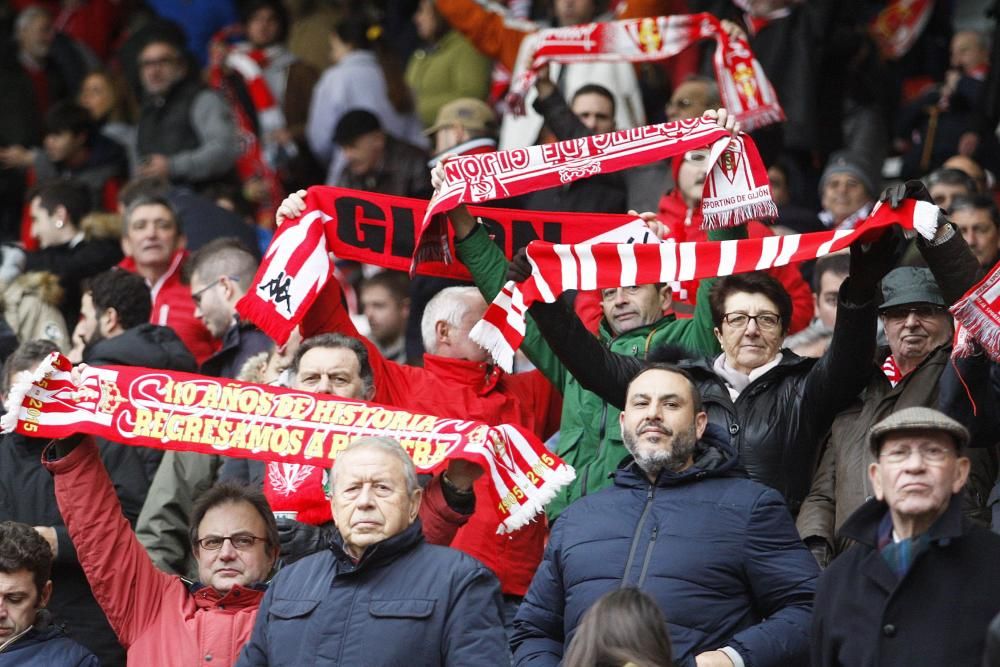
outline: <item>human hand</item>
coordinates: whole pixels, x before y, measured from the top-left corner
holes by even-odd
[[[436,191],[440,189],[446,178],[444,167],[444,164],[449,161],[458,157],[458,155],[454,153],[446,153],[440,157],[431,171],[431,183],[434,190]]]
[[[471,491],[475,481],[484,474],[483,469],[477,464],[461,459],[452,459],[449,464],[445,474],[448,481],[458,492],[467,492]]]
[[[722,29],[730,39],[737,39],[748,40],[747,36],[744,30],[737,24],[728,20],[721,20],[720,23]]]
[[[538,99],[546,99],[556,91],[556,85],[551,81],[548,65],[545,65],[537,70],[535,83]]]
[[[521,248],[514,256],[509,264],[507,272],[506,279],[518,283],[522,282],[532,275],[532,268],[527,256],[526,248]]]
[[[736,119],[735,115],[730,115],[726,108],[721,108],[705,110],[702,118],[714,119],[719,127],[728,131],[734,135],[738,134],[741,130],[741,125]]]
[[[276,227],[279,227],[286,221],[299,216],[305,211],[306,207],[305,198],[306,194],[306,190],[299,190],[288,195],[282,202],[277,209],[275,217]]]
[[[7,168],[28,168],[34,163],[35,151],[19,145],[14,145],[4,148],[0,148],[0,166]]]
[[[734,664],[727,654],[718,650],[700,653],[695,657],[696,667],[734,667]]]
[[[34,530],[41,536],[43,537],[48,544],[52,552],[53,559],[58,555],[58,541],[56,533],[53,527],[45,526],[34,526]]]
[[[321,527],[303,523],[286,517],[276,517],[281,558],[288,564],[305,556],[323,549],[327,543],[327,534]]]
[[[652,212],[645,212],[641,213],[630,209],[627,214],[641,219],[650,231],[660,242],[669,236],[669,228],[663,222],[659,220],[657,214]]]
[[[158,178],[169,178],[169,158],[160,154],[154,154],[147,157],[138,167],[138,174],[143,177]]]
[[[898,208],[905,199],[914,199],[931,203],[934,203],[932,197],[924,184],[919,180],[910,180],[903,183],[897,184],[889,187],[884,190],[879,197],[879,202],[884,202],[889,204],[890,208]]]

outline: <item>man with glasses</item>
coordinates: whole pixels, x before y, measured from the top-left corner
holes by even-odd
[[[249,637],[265,587],[278,556],[278,536],[274,517],[261,491],[230,483],[219,483],[199,497],[192,514],[190,541],[197,564],[198,582],[192,583],[156,569],[124,517],[92,437],[78,436],[52,442],[43,453],[43,463],[54,476],[56,498],[80,562],[95,595],[126,651],[129,664],[187,667],[194,664],[231,665]]]
[[[887,274],[881,285],[883,300],[879,310],[888,345],[877,350],[865,391],[834,420],[808,496],[797,521],[800,533],[822,566],[850,544],[834,536],[845,520],[874,493],[866,471],[872,460],[866,444],[871,427],[898,409],[914,406],[937,406],[939,379],[949,362],[953,329],[947,308],[975,283],[980,266],[957,230],[942,217],[937,236],[930,243],[919,237],[916,246],[931,268],[900,267]],[[980,505],[985,503],[994,474],[982,489]],[[921,187],[914,195],[929,201],[928,193]],[[984,461],[985,457],[974,457],[974,470]],[[891,205],[893,196],[889,194],[882,205]],[[854,363],[865,363],[859,356]]]
[[[931,408],[911,407],[898,411],[873,426],[867,436],[872,460],[866,471],[874,493],[841,527],[840,535],[859,544],[834,562],[818,581],[812,629],[812,665],[821,666],[980,664],[987,627],[1000,609],[1000,577],[990,575],[1000,558],[1000,537],[982,528],[963,522],[961,493],[971,470],[965,450],[970,434],[962,424]]]

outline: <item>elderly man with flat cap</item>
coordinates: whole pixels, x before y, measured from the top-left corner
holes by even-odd
[[[996,574],[1000,556],[1000,536],[963,520],[960,494],[971,465],[964,452],[970,433],[960,423],[929,407],[910,407],[894,413],[871,428],[868,441],[875,460],[867,469],[876,496],[860,507],[844,524],[840,534],[859,543],[833,562],[819,580],[814,608],[811,645],[813,666],[980,665],[987,628],[1000,608],[1000,575]]]

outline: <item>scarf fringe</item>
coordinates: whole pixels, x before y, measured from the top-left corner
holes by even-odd
[[[12,385],[5,402],[6,413],[0,419],[0,433],[10,433],[14,431],[18,422],[19,412],[24,399],[34,384],[43,380],[56,370],[55,363],[59,357],[59,352],[52,352],[29,377],[18,381]]]
[[[741,206],[730,210],[707,212],[703,214],[703,222],[700,229],[707,230],[715,230],[739,226],[753,220],[759,220],[769,218],[776,218],[778,214],[777,206],[772,201],[768,200]]]
[[[514,340],[519,346],[523,337],[512,328],[508,327],[510,341],[501,329],[485,319],[481,319],[470,331],[469,336],[471,340],[487,350],[494,362],[507,373],[513,372],[513,362],[515,354],[515,348],[511,345]]]
[[[742,131],[747,132],[752,132],[769,125],[784,122],[786,117],[781,106],[769,105],[750,110],[742,110],[737,115],[738,119],[742,126]]]
[[[991,359],[1000,362],[1000,323],[995,317],[991,317],[977,304],[975,296],[965,296],[955,303],[950,309],[955,319],[959,321],[969,337],[975,339]],[[970,345],[962,345],[960,350],[956,348],[956,356],[969,356],[974,348]]]
[[[576,477],[575,470],[566,464],[562,464],[548,474],[545,484],[537,489],[524,503],[516,508],[497,528],[497,534],[507,534],[515,531],[534,521],[548,503],[553,500],[559,491],[573,481]]]

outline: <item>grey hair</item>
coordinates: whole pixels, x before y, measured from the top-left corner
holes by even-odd
[[[366,436],[350,442],[337,456],[342,457],[345,453],[362,448],[369,448],[376,449],[394,456],[402,463],[408,495],[412,495],[420,487],[415,466],[411,458],[396,439],[388,436]],[[331,490],[336,486],[336,477],[339,466],[335,463],[331,471],[329,483]]]
[[[472,286],[452,286],[444,289],[437,293],[426,305],[421,322],[421,334],[425,351],[432,354],[436,353],[436,325],[440,320],[454,327],[458,327],[471,306],[469,297],[483,298],[477,288]]]
[[[161,206],[169,211],[179,234],[184,233],[181,219],[179,213],[174,205],[164,196],[152,194],[140,194],[131,200],[126,206],[122,219],[122,235],[127,234],[132,216],[137,209],[144,206]]]
[[[50,13],[42,7],[37,5],[32,5],[24,9],[17,17],[14,26],[14,32],[15,36],[19,34],[33,21],[39,18],[43,18],[52,19]]]

